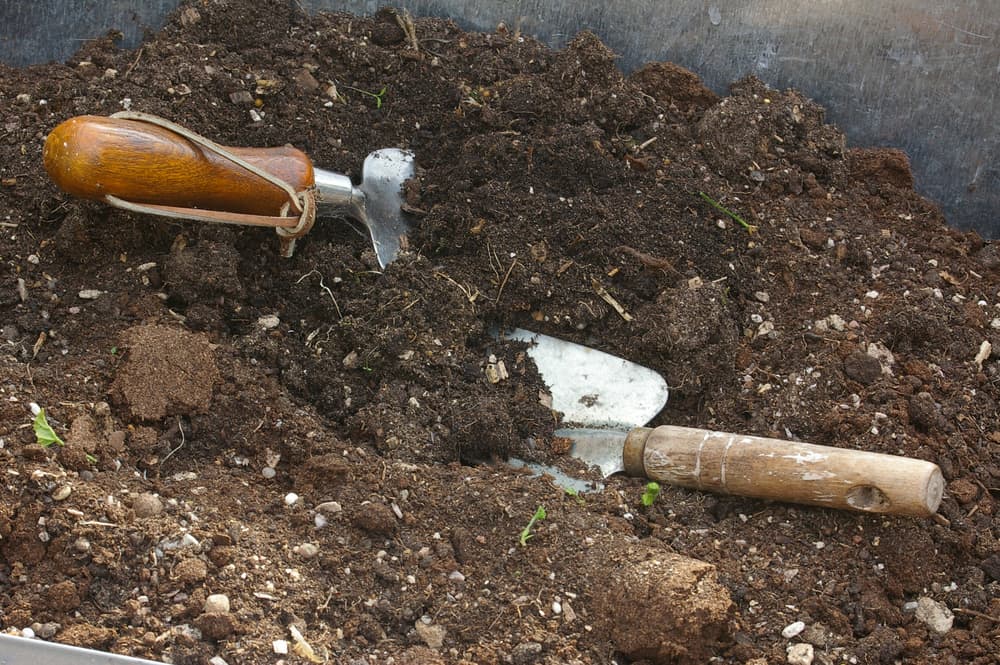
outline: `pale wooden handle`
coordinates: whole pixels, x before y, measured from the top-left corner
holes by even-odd
[[[654,429],[638,428],[631,431],[626,443],[625,460],[627,473],[679,486],[751,497],[861,511],[926,517],[936,513],[944,490],[944,481],[938,465],[917,459],[768,438],[673,426],[661,426]]]
[[[227,160],[162,127],[134,120],[93,116],[78,116],[63,122],[49,133],[43,151],[43,163],[54,182],[66,192],[86,199],[103,200],[109,194],[128,202],[262,215],[276,215],[289,198],[283,190]],[[227,148],[233,154],[289,183],[296,192],[314,184],[314,168],[307,156],[294,147],[273,148]]]

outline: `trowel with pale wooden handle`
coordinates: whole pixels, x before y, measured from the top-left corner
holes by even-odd
[[[869,512],[927,517],[936,513],[944,492],[944,481],[938,466],[924,460],[769,438],[674,426],[642,427],[664,407],[668,395],[666,382],[654,371],[606,353],[529,331],[514,330],[503,336],[530,344],[527,351],[551,391],[552,409],[563,414],[564,427],[554,434],[572,440],[571,455],[600,468],[605,477],[618,472],[689,488],[766,499]]]

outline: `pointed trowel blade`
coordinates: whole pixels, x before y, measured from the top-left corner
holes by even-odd
[[[615,473],[624,471],[623,451],[627,433],[622,431],[616,430],[585,428],[568,428],[556,430],[553,436],[567,438],[573,442],[569,454],[591,466],[597,466],[601,471],[603,476],[607,477]]]
[[[503,334],[506,338],[529,343],[527,353],[535,363],[542,378],[549,387],[552,398],[552,409],[563,414],[562,425],[590,428],[627,430],[646,424],[660,412],[666,403],[669,393],[666,381],[655,371],[619,357],[563,340],[521,329],[514,329]]]

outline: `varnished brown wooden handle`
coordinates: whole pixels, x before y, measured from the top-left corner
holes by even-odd
[[[625,445],[625,469],[628,474],[691,488],[759,498],[878,513],[886,513],[926,517],[936,513],[944,490],[944,481],[938,465],[917,459],[768,438],[673,426],[661,426],[654,429],[636,428],[630,432]]]
[[[66,192],[86,199],[101,200],[109,194],[130,202],[194,208],[260,215],[276,215],[289,198],[283,190],[227,160],[164,128],[141,121],[93,116],[78,116],[63,122],[48,135],[43,152],[44,166],[55,183]],[[226,148],[237,156],[289,183],[297,192],[314,184],[313,165],[304,153],[292,147],[274,148]]]

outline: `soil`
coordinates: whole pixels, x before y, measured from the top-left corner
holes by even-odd
[[[1000,647],[1000,417],[1000,255],[995,244],[949,228],[936,205],[915,194],[907,157],[897,150],[851,147],[818,105],[794,90],[776,91],[749,77],[720,99],[680,66],[656,62],[625,76],[598,38],[585,32],[556,52],[504,25],[491,34],[465,33],[448,20],[415,18],[387,9],[372,17],[305,13],[287,1],[188,2],[137,50],[119,49],[113,35],[87,44],[68,62],[17,69],[0,66],[0,305],[3,340],[0,355],[0,627],[62,642],[181,664],[302,662],[383,663],[782,663],[996,663]],[[520,344],[495,341],[491,329],[521,326],[625,357],[660,372],[672,387],[668,405],[654,421],[910,456],[938,463],[948,486],[937,517],[925,519],[855,513],[665,487],[651,507],[641,505],[644,479],[611,477],[603,492],[573,493],[504,463],[512,455],[582,473],[553,432],[558,418],[540,401],[547,389]],[[420,170],[407,188],[407,209],[417,222],[402,257],[382,271],[366,238],[343,220],[322,218],[286,260],[272,231],[143,216],[72,198],[55,188],[41,166],[46,133],[75,114],[109,115],[124,108],[160,115],[224,144],[257,147],[295,145],[322,167],[358,178],[365,154],[386,146],[413,150]],[[40,405],[65,446],[37,444],[30,403]],[[539,505],[547,511],[522,544],[520,535]],[[799,620],[805,629],[789,638],[782,631]]]

